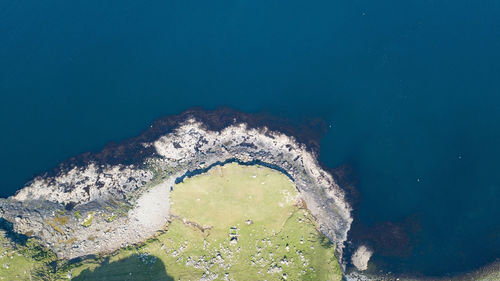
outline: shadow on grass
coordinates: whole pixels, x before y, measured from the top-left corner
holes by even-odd
[[[107,259],[98,267],[93,270],[87,269],[81,272],[81,274],[70,280],[75,281],[124,281],[128,280],[133,281],[151,280],[166,281],[173,281],[174,279],[166,273],[166,269],[162,261],[154,256],[147,255],[149,256],[135,254],[118,261],[111,262]]]
[[[0,218],[0,229],[5,231],[5,237],[11,240],[16,243],[23,245],[25,245],[28,238],[26,235],[18,233],[15,232],[13,227],[13,223],[12,223],[8,221],[3,218]]]

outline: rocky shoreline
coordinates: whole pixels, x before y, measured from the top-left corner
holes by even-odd
[[[257,162],[272,166],[285,172],[291,178],[310,212],[317,220],[320,231],[337,245],[339,259],[351,224],[351,208],[346,199],[346,195],[329,172],[323,169],[317,159],[319,146],[317,131],[300,134],[278,122],[267,122],[265,117],[224,109],[216,111],[190,110],[179,115],[159,120],[138,137],[119,144],[113,144],[96,154],[82,154],[62,164],[52,172],[35,178],[13,196],[0,200],[0,217],[12,223],[16,232],[37,238],[56,253],[59,258],[70,259],[114,251],[122,247],[144,241],[163,229],[169,218],[169,192],[176,182],[194,171],[227,161],[237,161],[245,163]]]

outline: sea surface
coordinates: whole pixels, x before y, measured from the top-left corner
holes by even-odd
[[[330,128],[322,141],[321,160],[331,168],[347,162],[355,171],[359,196],[355,211],[357,229],[363,229],[379,237],[360,237],[369,240],[376,249],[373,260],[377,270],[438,276],[475,269],[500,258],[500,1],[431,0],[267,1],[179,1],[79,0],[69,1],[1,0],[0,8],[0,196],[10,196],[33,176],[51,169],[64,159],[88,151],[98,151],[109,142],[117,142],[137,135],[159,117],[179,113],[195,105],[210,109],[227,106],[246,112],[266,112],[296,121],[306,118],[323,118]],[[401,247],[389,244],[395,234]]]

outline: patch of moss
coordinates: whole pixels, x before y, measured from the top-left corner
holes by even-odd
[[[78,219],[80,218],[80,210],[77,210],[74,214],[75,218]]]
[[[111,198],[111,200],[110,198],[108,202],[112,205],[115,206],[117,206],[119,205],[115,200]]]
[[[78,240],[76,237],[71,238],[66,240],[59,240],[59,243],[66,244],[72,244]]]
[[[117,215],[116,214],[112,214],[112,215],[106,218],[106,219],[107,222],[111,222],[115,220],[117,217]]]
[[[68,223],[69,219],[69,217],[67,216],[56,216],[53,220],[59,224],[62,225],[66,225]]]
[[[46,223],[49,225],[56,231],[60,233],[60,234],[64,234],[64,231],[60,228],[55,220],[52,220],[48,219],[47,218]]]
[[[86,218],[82,223],[81,225],[85,227],[90,227],[92,223],[94,214],[94,212],[89,212],[89,213]]]

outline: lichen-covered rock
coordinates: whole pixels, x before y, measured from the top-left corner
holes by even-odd
[[[15,231],[37,237],[61,258],[73,258],[93,254],[113,251],[123,246],[143,241],[164,227],[169,217],[169,192],[178,180],[194,171],[229,161],[265,164],[286,173],[293,181],[311,214],[316,218],[320,231],[337,244],[340,254],[351,223],[350,207],[346,201],[344,193],[329,173],[322,169],[317,160],[317,155],[293,137],[277,131],[273,131],[264,126],[250,127],[244,122],[236,122],[215,130],[210,129],[201,118],[188,114],[177,120],[174,127],[152,139],[138,138],[140,145],[134,148],[133,155],[141,155],[135,163],[115,164],[116,156],[112,164],[88,160],[85,164],[64,170],[54,176],[38,176],[15,195],[7,199],[0,199],[0,216],[14,224]]]

